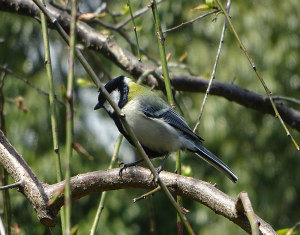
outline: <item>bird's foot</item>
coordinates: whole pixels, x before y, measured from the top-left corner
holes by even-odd
[[[162,165],[158,166],[160,167],[155,168],[156,171],[159,175],[160,173],[163,169],[164,166]]]
[[[142,159],[131,163],[127,163],[121,162],[119,164],[119,168],[122,164],[123,165],[120,169],[119,172],[119,176],[122,177],[122,173],[125,169],[126,170],[127,167],[135,166],[144,160]]]

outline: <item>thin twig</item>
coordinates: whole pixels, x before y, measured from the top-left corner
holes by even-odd
[[[177,68],[187,71],[190,75],[197,76],[196,74],[192,72],[192,71],[186,64],[175,62],[168,62],[168,67],[169,69],[173,68]]]
[[[125,20],[121,22],[116,25],[115,24],[115,28],[119,30],[125,26],[125,25],[131,21],[132,17],[134,18],[136,18],[140,16],[148,11],[149,11],[150,8],[149,7],[145,7],[135,12],[131,18],[131,16],[127,17]],[[157,5],[158,5],[164,1],[165,0],[159,0],[161,1],[157,1]]]
[[[247,192],[243,191],[238,196],[238,200],[242,200],[240,201],[242,202],[245,214],[247,217],[251,226],[252,235],[258,235],[260,234],[259,229],[260,223],[256,216],[252,207],[251,202],[250,200]]]
[[[91,230],[90,235],[94,235],[96,232],[97,227],[100,219],[100,217],[104,208],[105,198],[106,200],[107,191],[103,192],[102,192],[99,204],[93,224]],[[114,152],[108,169],[112,169],[117,159],[120,147],[122,142],[123,137],[124,136],[120,134],[116,143],[115,146]]]
[[[272,99],[275,100],[281,100],[288,101],[295,104],[300,105],[300,101],[294,98],[287,97],[283,96],[272,96]]]
[[[26,79],[16,74],[11,70],[5,67],[0,65],[0,70],[5,71],[5,72],[10,74],[17,78],[18,79],[22,81],[33,88],[39,93],[43,95],[44,95],[48,96],[49,94],[41,89],[37,87]]]
[[[176,170],[175,172],[180,175],[182,174],[182,169],[181,152],[179,151],[177,152],[176,153]],[[177,235],[183,235],[183,222],[179,214],[177,214]],[[183,207],[183,203],[182,196],[178,196],[177,194],[177,203],[182,209]]]
[[[141,61],[141,57],[140,53],[139,44],[137,33],[135,21],[132,13],[132,9],[131,5],[130,0],[127,0],[127,5],[128,5],[131,18],[134,28],[134,31],[136,40],[137,50],[139,61]]]
[[[133,42],[130,39],[127,35],[126,33],[125,33],[120,29],[114,26],[104,22],[98,19],[96,19],[93,21],[99,24],[105,28],[108,29],[112,30],[116,32],[125,39],[125,40],[130,46],[135,48],[137,45]],[[157,65],[158,64],[156,60],[157,59],[155,59],[149,55],[146,51],[141,48],[140,47],[140,52],[144,55],[151,61]]]
[[[33,84],[25,78],[20,76],[19,75],[15,73],[11,70],[4,66],[0,65],[0,70],[1,70],[12,75],[14,77],[24,82],[24,83],[28,85],[34,89],[39,93],[46,96],[49,96],[49,93],[46,92],[41,89]],[[55,96],[55,100],[57,100],[60,104],[65,105],[65,103],[61,100],[56,97],[56,94]]]
[[[20,182],[16,182],[16,183],[4,186],[1,186],[0,189],[1,190],[12,188],[19,187],[21,185],[22,181],[18,181]]]
[[[138,84],[142,84],[146,77],[150,76],[148,75],[153,75],[153,78],[154,76],[157,80],[159,82],[161,78],[159,74],[157,73],[155,68],[151,69],[149,69],[144,71],[139,77],[137,81]]]
[[[141,200],[146,199],[150,196],[153,196],[154,193],[160,191],[161,189],[161,188],[159,185],[158,187],[144,194],[139,197],[135,198],[131,201],[133,201],[133,203],[137,203],[136,202]],[[167,187],[169,186],[167,185],[166,185]]]
[[[50,46],[49,42],[48,33],[47,20],[43,12],[41,10],[41,20],[43,35],[44,44],[45,62],[48,79],[49,87],[49,97],[51,116],[51,120],[52,130],[53,140],[54,150],[56,154],[57,158],[55,159],[57,174],[57,180],[58,182],[62,181],[62,173],[60,159],[60,155],[58,143],[58,128],[56,111],[55,98],[55,93],[53,80],[52,67],[51,59]],[[45,4],[44,0],[42,0],[42,3]]]
[[[85,50],[94,61],[95,61],[97,68],[99,68],[104,75],[105,76],[110,80],[112,80],[112,78],[110,74],[106,69],[99,56],[95,51],[92,51],[86,48],[85,49]]]
[[[158,41],[159,48],[161,61],[162,71],[164,78],[166,89],[168,99],[170,106],[174,107],[174,103],[169,74],[166,57],[165,46],[164,47],[165,40],[161,27],[161,25],[158,12],[156,1],[154,0],[151,4],[150,2],[150,6],[152,9],[154,21],[156,34]]]
[[[221,10],[215,10],[215,11],[207,13],[196,18],[190,21],[182,23],[179,25],[170,29],[168,29],[164,31],[163,32],[163,33],[167,33],[171,31],[175,30],[185,25],[191,24],[198,20],[203,18],[209,15],[214,14],[219,12]]]
[[[155,193],[161,190],[161,187],[159,186],[154,189],[148,192],[137,198],[135,198],[132,200],[133,202],[134,203],[140,200],[142,200],[148,198],[148,197],[153,195]],[[176,185],[168,184],[164,184],[168,187],[171,187]]]
[[[225,34],[227,26],[227,21],[226,18],[223,27],[220,41],[217,53],[216,58],[211,76],[208,86],[206,90],[205,96],[202,104],[199,116],[197,122],[193,131],[196,132],[197,129],[200,124],[200,120],[202,116],[207,99],[209,93],[211,88],[212,83],[215,78],[216,71],[220,55],[221,51],[225,36]],[[231,0],[228,0],[226,9],[229,12],[231,4]]]
[[[167,62],[165,48],[165,41],[164,34],[163,34],[160,21],[157,7],[156,0],[153,0],[149,5],[152,9],[154,22],[155,26],[155,29],[158,41],[162,70],[166,89],[168,100],[169,103],[171,107],[175,108],[173,96],[171,86],[168,68],[167,66]],[[181,220],[185,226],[189,234],[195,234],[192,228],[182,210],[180,207],[169,192],[166,186],[163,184],[156,171],[152,172],[155,178],[159,183],[161,187],[166,194],[176,210]],[[177,164],[178,168],[181,164],[180,161],[181,160],[177,158],[178,163]]]
[[[297,235],[299,232],[299,230],[300,222],[299,222],[297,223],[291,228],[290,228],[286,234],[286,235],[290,235],[295,234],[292,232],[296,232]]]
[[[298,145],[289,131],[286,126],[278,111],[274,102],[272,98],[272,94],[270,90],[268,88],[262,77],[259,72],[250,55],[243,44],[233,25],[230,17],[224,8],[220,1],[221,0],[216,0],[217,3],[221,9],[225,16],[240,46],[246,56],[252,67],[257,76],[264,88],[270,101],[276,116],[280,121],[286,132],[288,137],[290,137],[295,146],[297,150],[299,150],[299,146]]]
[[[54,87],[52,68],[51,57],[50,46],[48,34],[47,19],[45,15],[42,11],[40,11],[43,36],[44,47],[45,61],[46,70],[48,79],[49,89],[49,98],[51,117],[52,136],[53,140],[53,146],[55,154],[55,160],[56,172],[57,182],[59,182],[63,180],[61,163],[59,147],[58,140],[58,128],[56,110],[56,105],[55,101],[56,97]],[[65,213],[64,208],[62,208],[61,213],[61,219],[63,235],[65,232]],[[42,3],[45,4],[45,0],[42,0]]]
[[[76,33],[76,24],[77,18],[76,20],[77,10],[77,4],[76,0],[71,0],[71,13],[70,32],[69,49],[68,68],[67,91],[66,90],[67,95],[66,116],[66,159],[65,182],[65,223],[66,235],[70,235],[72,226],[71,225],[71,190],[70,186],[71,168],[72,149],[73,137],[73,100],[74,78],[74,59],[75,55]]]

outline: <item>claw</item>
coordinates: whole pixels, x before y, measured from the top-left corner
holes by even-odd
[[[124,162],[120,162],[119,164],[119,168],[121,165],[124,165],[120,168],[119,172],[119,176],[122,177],[122,174],[123,170],[126,170],[126,168],[131,166],[135,166],[144,160],[142,159],[131,163],[129,163],[125,164]]]
[[[156,170],[158,174],[163,170],[163,166],[161,164],[160,166],[156,168]]]
[[[120,168],[119,173],[119,175],[122,179],[122,174],[123,170],[126,170],[127,166],[127,164],[124,164],[122,161],[119,165],[119,166],[122,165],[124,166]]]
[[[124,165],[124,162],[123,161],[119,163],[119,167],[122,165]]]
[[[159,167],[155,168],[155,169],[158,174],[158,176],[163,169],[163,167],[161,164]],[[159,183],[157,181],[157,179],[156,181],[153,175],[152,178],[151,182]]]

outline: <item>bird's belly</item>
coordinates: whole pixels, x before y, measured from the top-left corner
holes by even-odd
[[[124,111],[127,120],[129,124],[133,130],[139,141],[143,146],[151,150],[163,154],[177,151],[182,149],[182,142],[181,137],[179,132],[175,130],[172,126],[166,123],[162,119],[149,118],[145,116],[142,112],[136,113],[132,116],[132,112],[126,112],[126,108]]]

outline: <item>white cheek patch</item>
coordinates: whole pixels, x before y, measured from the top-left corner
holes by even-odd
[[[112,92],[110,94],[111,99],[118,105],[119,99],[120,101],[120,95],[121,97],[120,91],[117,89]],[[108,101],[105,101],[103,105],[103,106],[107,111],[107,112],[111,114],[111,113],[115,112],[114,111],[112,107],[109,103]]]
[[[124,77],[124,80],[126,84],[129,84],[132,80],[130,78],[126,77]]]

